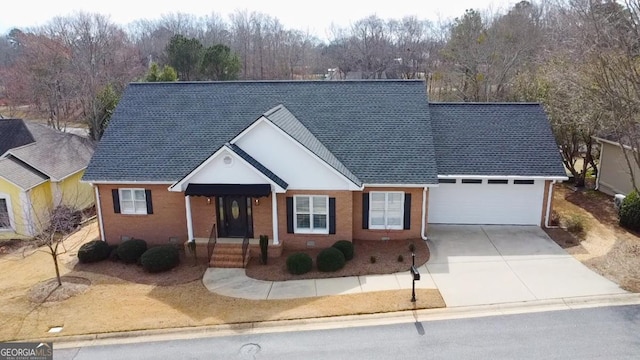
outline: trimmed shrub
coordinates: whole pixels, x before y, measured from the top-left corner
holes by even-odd
[[[295,275],[299,275],[304,274],[308,272],[312,269],[312,258],[308,254],[304,253],[294,253],[288,257],[286,261],[287,269],[291,274]]]
[[[110,254],[110,246],[104,241],[98,240],[94,240],[96,241],[91,241],[84,244],[80,247],[77,255],[80,263],[91,263],[98,262],[104,260],[108,258]]]
[[[113,244],[115,245],[109,245],[110,253],[108,259],[115,262],[115,261],[119,261],[119,258],[117,252],[118,245]]]
[[[580,234],[584,232],[585,228],[585,219],[581,216],[577,214],[573,214],[565,220],[566,223],[567,231],[573,234]]]
[[[633,191],[625,198],[620,209],[619,214],[620,218],[619,221],[620,225],[628,229],[635,231],[640,231],[640,197],[636,191]]]
[[[147,250],[141,255],[140,260],[141,264],[145,271],[153,273],[161,272],[171,270],[179,264],[179,250],[173,245],[164,245],[153,247]]]
[[[326,272],[333,272],[338,270],[344,267],[346,260],[344,254],[339,250],[333,247],[331,247],[321,251],[317,256],[316,260],[316,264],[319,271]]]
[[[375,256],[370,256],[370,263],[372,264],[376,263],[377,259]]]
[[[408,249],[409,247],[409,252],[410,252],[414,253],[416,249],[416,247],[414,243],[412,243],[414,242],[410,243]]]
[[[117,255],[122,262],[126,263],[136,263],[144,252],[147,251],[147,244],[145,240],[139,239],[131,239],[123,242],[118,246],[117,251]]]
[[[354,246],[352,242],[345,240],[340,240],[338,241],[331,246],[341,251],[347,261],[353,259],[354,255]]]
[[[399,254],[401,255],[398,255],[397,260],[399,262],[403,262],[404,260],[404,259],[403,255]]]

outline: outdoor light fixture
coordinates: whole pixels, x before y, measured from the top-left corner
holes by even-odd
[[[415,287],[415,281],[419,281],[420,279],[420,274],[418,270],[415,266],[415,254],[416,253],[412,252],[412,265],[410,271],[412,275],[412,281],[413,279],[412,288],[412,295],[411,302],[416,302]]]
[[[207,205],[210,205],[211,203],[211,198],[209,197],[207,197]]]
[[[259,199],[260,198],[255,198],[254,201],[255,205],[258,206],[260,204]]]

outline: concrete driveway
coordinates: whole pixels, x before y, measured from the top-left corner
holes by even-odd
[[[429,244],[431,257],[426,266],[433,281],[441,293],[448,307],[490,304],[549,299],[626,293],[618,285],[593,272],[558,246],[543,230],[536,226],[490,226],[468,225],[429,225]]]

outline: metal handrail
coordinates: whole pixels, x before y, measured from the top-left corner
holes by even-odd
[[[249,240],[248,236],[245,236],[243,240],[242,247],[242,259],[243,267],[247,266],[246,265],[245,263],[246,255],[248,250],[249,244]]]
[[[217,230],[216,223],[214,223],[211,230],[207,246],[208,254],[208,258],[210,262],[215,246],[217,242]]]

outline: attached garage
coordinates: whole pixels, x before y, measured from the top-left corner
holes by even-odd
[[[434,224],[500,224],[523,225],[540,225],[543,209],[545,180],[517,179],[441,179],[438,187],[429,188],[428,205],[428,222]]]

